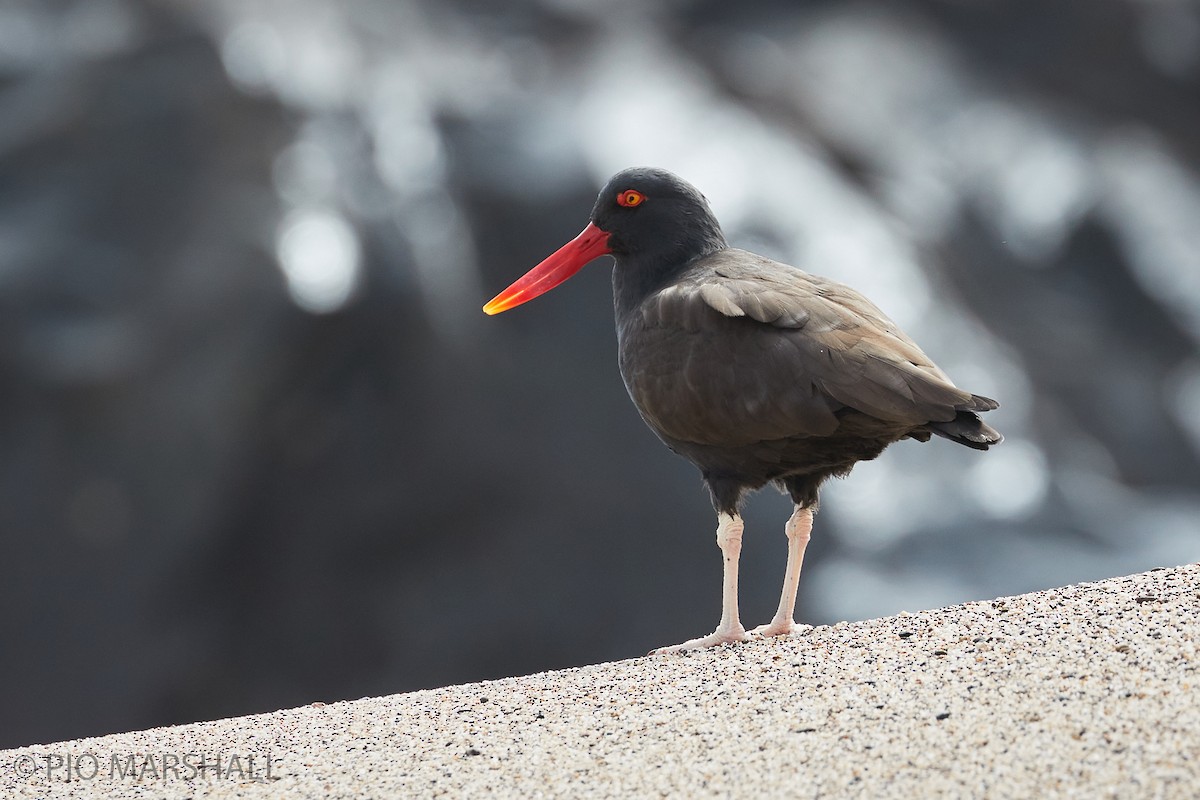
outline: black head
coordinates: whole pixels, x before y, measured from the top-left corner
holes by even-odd
[[[705,198],[695,187],[668,171],[652,168],[630,168],[615,174],[601,191],[590,217],[592,224],[609,234],[608,245],[611,252],[620,262],[624,256],[641,261],[649,259],[666,264],[679,264],[726,247],[725,238]]]
[[[668,172],[650,168],[626,169],[613,177],[601,192],[585,229],[573,240],[560,248],[486,304],[483,311],[496,314],[526,302],[554,288],[598,256],[611,253],[615,257],[614,286],[620,307],[630,306],[635,300],[663,283],[695,259],[726,247],[724,236],[705,199],[694,187]]]

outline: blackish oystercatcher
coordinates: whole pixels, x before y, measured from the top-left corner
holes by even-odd
[[[718,515],[717,541],[724,559],[723,614],[715,633],[654,652],[678,651],[797,632],[794,610],[798,581],[822,482],[832,476],[846,476],[858,461],[874,459],[891,443],[908,438],[926,442],[934,434],[981,451],[1003,439],[977,415],[998,408],[997,401],[961,390],[872,302],[848,286],[729,246],[704,197],[691,185],[663,169],[637,168],[617,173],[600,193],[584,231],[489,302],[483,311],[495,315],[552,289],[598,256],[614,255],[613,281],[620,373],[641,417],[666,445],[699,467]],[[738,618],[737,576],[743,526],[738,510],[744,493],[772,483],[791,496],[796,508],[786,525],[788,557],[781,599],[773,621],[748,633]]]

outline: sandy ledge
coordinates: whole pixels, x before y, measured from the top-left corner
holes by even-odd
[[[1200,792],[1200,678],[1196,651],[1200,635],[1200,564],[990,601],[815,629],[806,635],[684,655],[647,657],[549,673],[160,729],[0,751],[0,797],[248,797],[252,798],[721,796],[1010,797],[1196,797]]]

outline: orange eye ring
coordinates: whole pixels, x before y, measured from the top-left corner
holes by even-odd
[[[643,194],[635,190],[630,189],[620,192],[617,196],[617,202],[620,206],[629,208],[636,207],[644,202],[646,198]]]

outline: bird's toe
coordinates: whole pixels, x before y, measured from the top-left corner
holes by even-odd
[[[749,635],[756,638],[761,637],[796,636],[801,635],[813,630],[813,626],[789,620],[785,622],[773,621],[750,630]]]
[[[680,644],[658,648],[651,651],[649,655],[667,654],[683,652],[693,650],[705,649],[726,644],[731,644],[748,641],[751,636],[740,625],[735,628],[724,630],[720,629],[709,635],[689,640]]]

